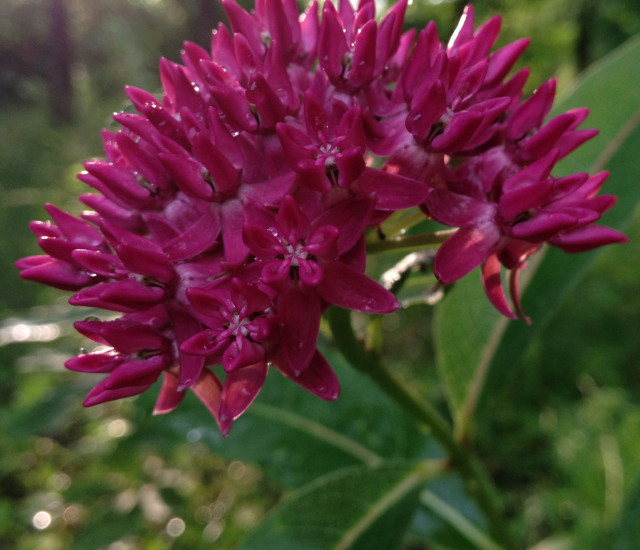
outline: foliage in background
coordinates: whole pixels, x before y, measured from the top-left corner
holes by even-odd
[[[351,478],[367,483],[368,467],[434,455],[438,448],[420,446],[408,419],[362,376],[349,370],[336,353],[331,357],[345,388],[338,404],[313,403],[296,388],[269,387],[227,440],[219,438],[207,412],[195,401],[164,419],[148,417],[153,396],[87,411],[79,404],[89,385],[62,372],[62,359],[76,353],[81,341],[63,331],[72,323],[59,293],[19,281],[11,265],[17,258],[36,251],[26,227],[28,220],[42,217],[41,202],[48,201],[61,205],[79,187],[74,178],[79,159],[101,154],[98,129],[109,123],[104,114],[122,107],[121,88],[126,83],[153,89],[158,55],[176,58],[182,38],[189,37],[188,21],[199,11],[197,2],[68,2],[73,50],[74,117],[70,123],[51,125],[45,84],[46,74],[47,1],[10,0],[2,5],[9,15],[0,19],[0,56],[16,56],[16,65],[2,62],[2,108],[0,112],[0,178],[2,235],[0,355],[0,421],[5,428],[0,436],[0,546],[19,548],[110,548],[163,548],[234,547],[290,489],[328,473],[318,494],[309,487],[312,502]],[[639,333],[640,281],[633,259],[640,253],[640,219],[629,225],[630,244],[603,252],[592,265],[583,265],[587,277],[564,293],[558,313],[547,321],[533,291],[524,297],[534,321],[535,338],[529,346],[506,355],[483,400],[481,420],[474,428],[474,437],[519,524],[519,532],[531,544],[553,534],[572,538],[563,548],[632,548],[637,506],[640,406]],[[527,35],[534,39],[526,61],[536,67],[533,83],[558,73],[566,91],[583,60],[592,61],[640,29],[638,10],[634,2],[585,2],[476,2],[479,21],[498,11],[504,15],[504,42]],[[437,406],[444,407],[447,393],[435,383],[437,379],[430,325],[435,311],[423,304],[384,321],[385,353],[402,376],[415,381]],[[475,548],[451,527],[452,520],[429,512],[442,500],[465,510],[465,521],[482,527],[482,521],[455,477],[434,484],[413,520],[403,548]],[[414,1],[407,24],[424,25],[424,19],[435,18],[444,34],[460,12],[458,2],[429,5]],[[619,169],[622,196],[632,197],[638,134],[636,129],[624,150],[606,166]],[[605,119],[619,106],[618,91],[625,79],[594,99],[594,113]],[[586,11],[590,41],[585,59],[579,55],[580,22]],[[407,473],[402,464],[384,474],[389,487]],[[632,198],[613,210],[619,220],[634,213]],[[525,328],[514,324],[507,334],[516,338]],[[334,504],[353,511],[349,501]],[[303,423],[303,410],[315,423]],[[291,497],[304,505],[304,493]],[[344,466],[349,475],[332,471]],[[456,288],[446,301],[464,290]]]

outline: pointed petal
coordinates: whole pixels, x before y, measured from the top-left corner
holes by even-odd
[[[268,368],[266,362],[260,362],[255,364],[243,367],[227,374],[224,385],[220,410],[220,421],[223,423],[231,422],[236,419],[247,409],[257,396],[261,389],[267,376]]]
[[[156,401],[152,414],[155,415],[166,414],[172,411],[180,404],[184,397],[186,392],[178,390],[178,378],[168,372],[164,371],[163,380],[160,392]]]
[[[337,261],[331,263],[325,267],[322,281],[318,287],[318,291],[323,298],[330,303],[343,308],[372,313],[389,313],[397,310],[400,306],[395,296],[375,281],[364,274],[341,262]]]
[[[129,272],[125,267],[121,260],[116,255],[99,252],[91,250],[81,249],[73,251],[72,256],[73,260],[79,265],[91,273],[111,278],[123,278],[127,276]]]
[[[189,313],[186,308],[176,301],[171,301],[167,306],[175,332],[175,340],[178,347],[179,379],[179,390],[182,391],[193,385],[200,375],[205,365],[205,358],[200,356],[195,356],[184,353],[181,349],[182,344],[189,338],[203,329],[202,324]]]
[[[221,222],[218,210],[211,209],[207,209],[196,221],[183,232],[169,241],[164,246],[164,251],[173,262],[191,259],[215,247],[218,243],[217,239],[221,229]]]
[[[514,319],[518,317],[512,311],[507,301],[501,278],[501,264],[496,254],[491,254],[482,265],[482,280],[485,292],[490,301],[499,312],[508,317]]]
[[[225,194],[231,195],[235,194],[241,171],[232,164],[220,148],[213,143],[209,137],[202,134],[197,134],[193,141],[193,153],[207,170],[210,175],[213,179],[214,185],[216,190]]]
[[[347,76],[349,83],[353,86],[357,88],[366,84],[372,79],[376,65],[376,50],[377,24],[375,20],[369,20],[358,32],[356,36],[355,41],[352,63],[352,67]]]
[[[426,199],[431,187],[423,182],[377,169],[366,168],[354,185],[363,193],[373,193],[376,198],[376,208],[385,211],[409,208],[423,203]]]
[[[279,295],[277,301],[278,315],[280,319],[281,339],[285,357],[293,374],[298,375],[306,369],[314,354],[320,325],[321,305],[318,296],[314,293],[304,293],[296,289],[291,289]]]
[[[373,210],[374,202],[370,197],[351,197],[347,200],[342,201],[325,210],[322,214],[313,220],[312,225],[312,232],[316,228],[327,226],[333,226],[340,229],[337,240],[338,254],[342,254],[351,249],[361,237],[368,223]]]
[[[588,226],[560,235],[549,240],[549,243],[560,248],[566,252],[573,253],[581,252],[609,244],[618,243],[624,243],[628,241],[627,236],[612,228],[600,226]]]
[[[322,354],[316,350],[307,369],[297,376],[285,368],[280,364],[275,365],[283,374],[311,393],[322,399],[329,401],[334,401],[339,397],[340,387],[338,379],[331,367]]]
[[[526,263],[524,262],[509,271],[509,290],[517,315],[528,324],[531,324],[531,319],[525,315],[521,304],[518,283],[519,276],[521,269],[525,267]]]
[[[481,264],[492,253],[500,238],[500,234],[495,226],[487,224],[477,227],[461,228],[444,242],[439,249],[434,260],[434,272],[439,280],[446,285],[459,279]]]
[[[222,230],[222,236],[224,248],[225,259],[228,264],[232,266],[240,265],[246,260],[249,253],[249,249],[242,239],[244,221],[245,221],[243,206],[240,200],[234,199],[225,202],[222,206],[221,212]]]
[[[197,382],[191,388],[198,398],[207,408],[217,421],[223,435],[227,435],[231,427],[231,422],[220,422],[220,409],[222,397],[222,384],[216,375],[210,369],[204,369]]]
[[[496,207],[494,203],[479,200],[443,189],[434,189],[427,198],[426,205],[431,216],[440,223],[454,227],[466,227],[492,220],[495,214]]]
[[[45,256],[36,256],[23,259],[15,264],[21,270],[20,275],[21,278],[45,284],[62,290],[71,291],[77,291],[94,283],[90,274],[68,263]]]
[[[110,389],[106,387],[106,379],[105,379],[94,387],[88,394],[83,402],[83,406],[89,407],[106,402],[125,398],[141,394],[148,389],[153,384],[151,383],[134,386],[119,387]]]
[[[318,59],[322,69],[330,79],[336,79],[341,76],[343,69],[343,61],[348,49],[344,31],[337,12],[335,8],[331,2],[324,2],[323,14],[318,42]]]
[[[570,229],[578,223],[578,219],[573,215],[563,212],[550,212],[540,211],[530,219],[516,224],[511,229],[511,235],[517,238],[533,242],[539,242],[550,238],[561,231]]]
[[[81,305],[91,307],[98,307],[115,311],[127,312],[132,310],[143,309],[162,302],[165,298],[165,290],[159,287],[148,286],[143,283],[133,279],[126,279],[111,283],[104,283],[84,289],[72,296],[69,300],[70,305]]]

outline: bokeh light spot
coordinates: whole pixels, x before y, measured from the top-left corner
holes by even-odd
[[[35,528],[39,530],[43,530],[47,528],[51,525],[52,521],[52,517],[50,513],[46,511],[38,511],[32,518],[32,524]]]

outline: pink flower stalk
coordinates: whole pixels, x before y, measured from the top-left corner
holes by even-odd
[[[400,307],[393,294],[366,275],[365,234],[395,211],[418,206],[435,220],[458,229],[437,252],[433,271],[443,283],[452,283],[479,265],[488,299],[504,314],[514,318],[500,279],[501,265],[512,271],[510,290],[516,312],[523,317],[516,280],[528,257],[546,242],[572,253],[626,239],[615,230],[591,225],[614,203],[614,197],[596,195],[607,175],[552,177],[553,164],[593,136],[595,131],[579,129],[587,110],[575,110],[546,121],[556,88],[553,81],[544,84],[529,99],[521,100],[528,69],[508,75],[529,42],[523,39],[491,53],[501,22],[497,16],[475,29],[473,9],[468,6],[449,44],[441,43],[434,23],[419,32],[402,30],[407,1],[400,1],[381,19],[376,21],[374,0],[362,0],[356,10],[348,2],[312,4],[300,17],[295,0],[256,0],[255,11],[247,12],[232,0],[223,0],[231,30],[221,25],[213,32],[210,50],[186,42],[180,63],[161,60],[162,97],[129,86],[125,92],[138,112],[113,115],[121,130],[102,133],[106,158],[87,161],[79,178],[94,190],[79,198],[90,210],[74,216],[47,205],[52,221],[31,223],[44,254],[19,260],[22,277],[74,292],[69,302],[120,313],[116,320],[76,322],[77,330],[103,347],[67,361],[68,369],[108,375],[87,395],[85,406],[138,394],[162,380],[155,413],[166,413],[178,406],[187,390],[194,392],[215,417],[224,435],[255,398],[272,368],[324,400],[338,398],[339,381],[316,346],[322,313],[331,305],[380,315]]]

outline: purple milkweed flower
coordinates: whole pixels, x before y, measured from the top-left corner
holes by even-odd
[[[496,199],[490,199],[491,193],[481,197],[465,195],[446,189],[433,189],[426,202],[430,213],[437,219],[449,225],[460,227],[439,249],[434,262],[434,269],[439,279],[445,283],[453,282],[481,264],[483,283],[489,299],[500,312],[509,317],[516,317],[507,303],[500,279],[501,264],[512,271],[511,292],[516,310],[524,319],[517,289],[517,277],[529,256],[547,242],[568,252],[579,252],[615,242],[623,242],[627,239],[614,229],[590,225],[615,204],[615,197],[608,195],[595,196],[608,176],[604,172],[591,177],[587,173],[560,178],[551,177],[550,171],[558,156],[557,150],[553,150],[544,157],[508,178],[503,182],[493,182],[492,190]]]
[[[233,0],[222,0],[231,29],[221,25],[213,31],[210,49],[186,42],[179,62],[160,61],[161,96],[130,86],[124,90],[137,112],[113,115],[121,129],[103,132],[105,158],[87,161],[79,178],[94,191],[79,196],[88,209],[76,217],[47,204],[52,221],[30,224],[44,253],[16,262],[24,278],[73,292],[69,303],[103,309],[121,315],[110,322],[91,319],[75,323],[78,331],[101,346],[67,361],[68,369],[107,375],[85,398],[85,406],[138,394],[162,381],[154,412],[161,415],[177,408],[187,391],[193,391],[213,415],[224,435],[258,395],[269,371],[274,369],[323,400],[339,396],[339,381],[316,345],[323,311],[332,306],[382,315],[400,307],[394,295],[366,275],[366,237],[395,211],[419,206],[429,217],[458,229],[437,252],[433,271],[443,283],[451,283],[479,265],[488,299],[504,314],[513,317],[500,280],[501,265],[512,271],[510,290],[516,312],[523,317],[516,280],[528,257],[546,242],[572,253],[625,239],[617,231],[592,225],[614,202],[614,197],[596,195],[607,175],[552,177],[553,165],[596,133],[578,128],[588,113],[579,109],[546,120],[556,90],[554,81],[543,84],[529,99],[521,100],[528,69],[509,74],[529,42],[525,38],[491,52],[501,25],[497,16],[475,29],[473,8],[468,6],[448,44],[441,43],[434,23],[421,30],[402,31],[407,0],[402,0],[377,20],[374,0],[361,0],[355,10],[348,1],[313,3],[299,16],[296,0],[257,0],[253,12],[246,11]]]

